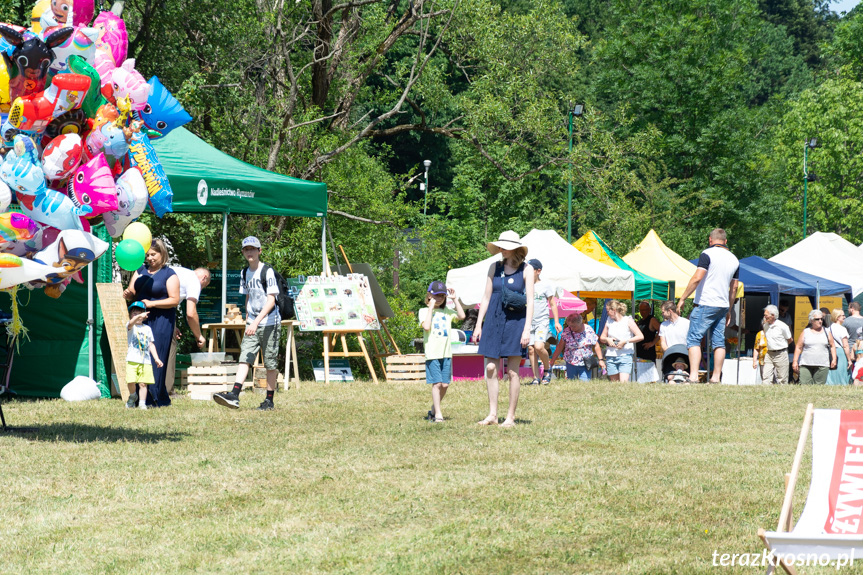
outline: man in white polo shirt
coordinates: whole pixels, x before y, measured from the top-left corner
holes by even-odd
[[[698,382],[698,372],[701,360],[701,342],[705,335],[709,335],[714,352],[714,369],[710,379],[710,383],[719,383],[725,356],[725,346],[724,327],[730,320],[730,311],[735,303],[739,272],[739,261],[727,248],[727,237],[724,229],[716,228],[709,234],[709,247],[701,253],[694,273],[677,305],[679,315],[687,297],[694,291],[695,295],[694,302],[696,307],[690,316],[690,326],[687,337],[687,344],[690,363],[690,382]]]
[[[206,343],[206,339],[201,332],[199,316],[197,310],[197,306],[202,289],[209,285],[211,278],[211,272],[205,268],[198,268],[194,270],[177,266],[170,267],[177,274],[180,284],[180,303],[186,301],[186,321],[194,336],[198,348],[202,350]],[[166,387],[169,393],[173,390],[176,366],[177,342],[180,337],[180,330],[176,327],[167,364]]]
[[[772,384],[775,375],[777,384],[788,384],[789,367],[788,346],[794,342],[789,326],[782,321],[778,319],[780,313],[777,307],[773,305],[769,305],[764,308],[764,333],[767,346],[766,355],[764,359],[763,383]]]
[[[685,345],[690,324],[689,320],[680,316],[677,312],[676,304],[672,301],[667,301],[662,304],[661,309],[664,320],[660,326],[659,334],[663,351],[667,350],[674,345]]]

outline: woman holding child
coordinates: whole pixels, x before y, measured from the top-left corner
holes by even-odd
[[[600,342],[607,344],[606,354],[607,370],[610,381],[629,381],[633,368],[633,356],[635,351],[634,344],[644,340],[644,335],[631,317],[626,315],[627,309],[625,304],[617,300],[609,300],[606,304],[608,319],[600,337]]]
[[[168,358],[176,322],[176,308],[179,303],[180,286],[178,277],[174,271],[167,266],[168,260],[167,248],[161,239],[152,239],[151,246],[146,255],[145,264],[133,274],[129,286],[124,292],[124,297],[129,301],[141,301],[149,313],[146,323],[151,328],[159,357]],[[166,386],[166,366],[153,368],[154,382],[147,397],[147,404],[159,407],[169,406],[171,402]]]
[[[489,415],[478,425],[498,425],[497,413],[501,359],[506,357],[510,391],[508,413],[501,427],[510,428],[515,426],[515,415],[520,387],[519,368],[524,348],[528,345],[530,337],[530,323],[525,321],[527,317],[533,317],[533,287],[535,275],[532,267],[525,263],[528,248],[522,244],[519,235],[512,230],[501,233],[498,240],[487,244],[488,251],[494,255],[501,254],[502,260],[491,264],[488,272],[485,290],[472,340],[479,342],[478,353],[484,356],[486,380],[489,402]],[[520,305],[511,304],[505,307],[505,295],[508,303],[511,293],[503,294],[505,290],[522,296],[524,303]]]

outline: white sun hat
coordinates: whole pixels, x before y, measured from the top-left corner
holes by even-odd
[[[523,257],[526,256],[528,249],[521,241],[519,235],[510,229],[501,233],[497,241],[487,243],[487,248],[490,253],[494,255],[498,254],[503,250],[518,250],[523,252]]]

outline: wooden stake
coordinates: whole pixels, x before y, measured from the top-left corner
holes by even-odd
[[[786,490],[781,513],[777,528],[777,531],[782,532],[786,530],[786,525],[790,525],[790,520],[792,501],[801,462],[813,415],[814,407],[810,402],[807,407],[803,425],[801,430],[796,452],[792,467],[790,476]]]

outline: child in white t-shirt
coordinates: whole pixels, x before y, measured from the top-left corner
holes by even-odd
[[[126,379],[129,391],[129,397],[126,404],[126,408],[138,407],[143,410],[148,409],[146,404],[148,384],[154,384],[154,378],[151,361],[151,355],[157,366],[161,368],[163,363],[158,356],[151,327],[142,324],[149,317],[143,302],[133,302],[129,307],[130,319],[127,323],[127,341],[128,347],[126,361]],[[140,403],[138,406],[139,396],[140,391]]]
[[[451,322],[454,315],[460,320],[465,320],[465,313],[453,289],[448,289],[442,282],[436,281],[430,284],[425,299],[427,307],[419,311],[418,317],[424,331],[424,346],[426,361],[426,382],[432,385],[433,406],[429,413],[430,422],[439,423],[444,421],[441,409],[441,401],[445,395],[452,378]],[[453,299],[455,309],[446,308],[446,298]]]

